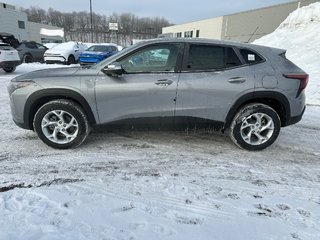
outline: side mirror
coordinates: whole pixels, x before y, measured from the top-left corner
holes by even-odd
[[[113,63],[108,65],[104,67],[101,71],[107,75],[109,76],[118,77],[122,75],[124,71],[120,63],[116,62]]]

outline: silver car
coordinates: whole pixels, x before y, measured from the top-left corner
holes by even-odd
[[[42,70],[25,74],[12,79],[8,88],[10,96],[13,120],[20,127],[34,130],[42,141],[51,147],[63,149],[77,147],[85,140],[93,127],[106,124],[110,125],[125,122],[131,124],[138,122],[144,124],[154,122],[161,126],[166,122],[176,126],[183,123],[190,127],[200,123],[210,124],[216,129],[228,133],[235,144],[244,149],[251,150],[261,150],[271,145],[277,138],[281,128],[300,121],[305,109],[305,90],[309,75],[285,58],[285,50],[231,42],[200,39],[161,39],[142,42],[125,49],[88,69],[70,68]]]

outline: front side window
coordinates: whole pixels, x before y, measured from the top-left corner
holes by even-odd
[[[241,65],[241,62],[232,48],[228,47],[219,46],[205,45],[191,45],[189,51],[189,55],[187,63],[187,70],[217,70]]]
[[[164,45],[158,45],[145,48],[131,55],[120,61],[120,65],[121,64],[125,72],[129,73],[148,72],[173,72],[175,68],[177,60],[179,49],[179,44],[166,44]]]

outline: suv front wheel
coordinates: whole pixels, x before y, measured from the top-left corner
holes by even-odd
[[[51,101],[41,106],[35,115],[33,123],[34,129],[37,134],[42,141],[48,145],[52,147],[61,149],[74,148],[80,145],[87,137],[90,131],[90,127],[86,115],[80,106],[74,102],[69,100],[59,99],[61,100],[57,100]]]
[[[252,151],[256,151],[264,149],[271,145],[277,138],[279,134],[281,126],[281,122],[279,116],[276,111],[267,105],[259,103],[253,103],[244,106],[238,111],[231,124],[230,131],[230,138],[235,144],[241,148]]]

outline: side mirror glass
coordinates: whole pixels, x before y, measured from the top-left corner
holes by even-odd
[[[113,63],[108,65],[104,67],[101,71],[107,75],[109,76],[118,77],[122,75],[124,71],[120,63],[116,62]]]

